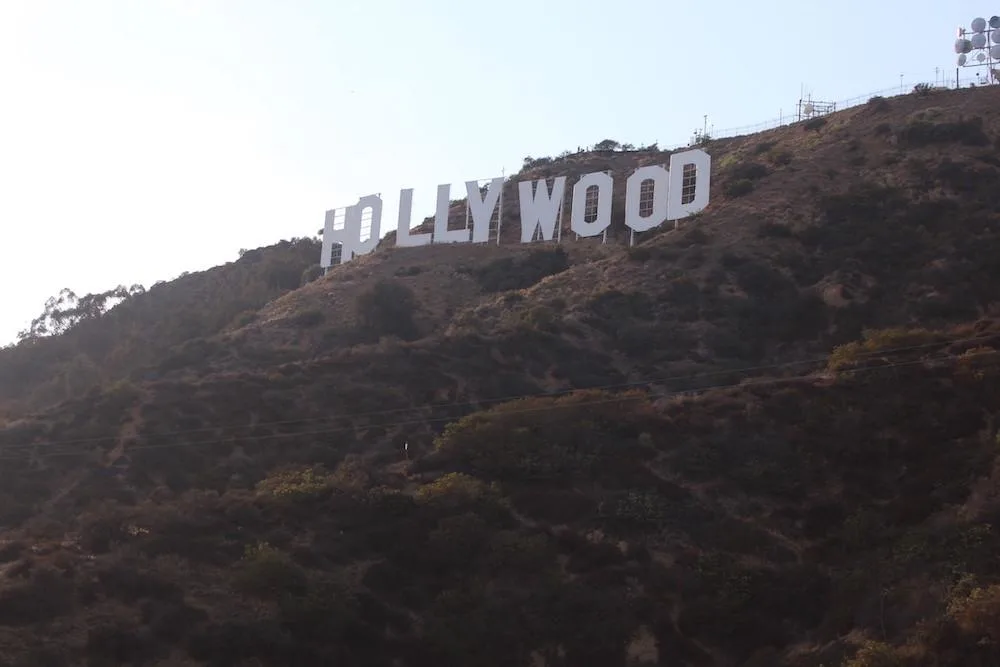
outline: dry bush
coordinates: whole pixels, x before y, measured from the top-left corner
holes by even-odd
[[[897,329],[867,330],[863,332],[863,340],[849,343],[836,347],[829,357],[827,366],[830,371],[842,370],[866,360],[877,359],[877,353],[885,351],[896,356],[900,353],[915,354],[919,357],[931,353],[937,345],[945,345],[948,341],[948,337],[940,332],[934,332],[924,329]]]

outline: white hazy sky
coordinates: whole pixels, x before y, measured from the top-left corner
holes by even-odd
[[[315,233],[322,226],[324,210],[354,203],[360,195],[379,192],[392,204],[401,187],[415,187],[414,218],[432,214],[435,185],[516,171],[525,155],[550,155],[608,138],[637,144],[682,145],[706,115],[716,128],[750,125],[793,112],[802,84],[818,99],[840,100],[907,83],[934,80],[936,66],[953,74],[954,29],[991,8],[965,0],[841,0],[835,3],[725,0],[680,3],[674,0],[511,0],[481,3],[446,0],[0,0],[0,344],[11,341],[52,295],[67,286],[82,294],[126,283],[146,284],[234,260],[239,250]],[[385,225],[394,229],[395,217],[387,208]]]

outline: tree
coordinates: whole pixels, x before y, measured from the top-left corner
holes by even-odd
[[[619,142],[611,139],[606,139],[594,145],[594,150],[599,152],[612,151],[618,150],[620,146]]]
[[[304,285],[316,280],[324,275],[324,269],[319,264],[313,265],[304,270],[299,284]]]
[[[32,321],[28,329],[18,334],[19,340],[33,340],[43,337],[63,334],[84,321],[97,318],[121,303],[145,292],[143,285],[136,284],[129,287],[122,285],[98,294],[88,294],[79,298],[74,291],[68,288],[62,289],[57,296],[51,297],[46,301],[43,313]]]

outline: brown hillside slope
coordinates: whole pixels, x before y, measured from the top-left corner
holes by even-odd
[[[291,374],[156,387],[157,400],[144,404],[128,470],[118,477],[87,461],[99,442],[114,447],[113,418],[142,398],[118,391],[74,409],[75,421],[50,419],[44,470],[19,456],[32,425],[2,433],[6,565],[0,588],[0,645],[13,664],[169,664],[281,664],[528,665],[532,655],[556,665],[625,665],[629,653],[663,665],[827,665],[868,638],[908,645],[893,650],[914,665],[991,664],[993,646],[980,640],[991,628],[990,586],[998,582],[996,464],[1000,322],[945,332],[873,339],[866,348],[838,353],[839,377],[774,381],[653,404],[645,394],[587,392],[511,403],[453,422],[430,454],[401,467],[379,453],[344,458],[354,442],[352,420],[311,422],[326,377]],[[39,512],[61,473],[90,471],[60,503]],[[420,416],[383,413],[367,419],[376,430]],[[258,422],[217,428],[249,406]],[[892,352],[921,342],[921,352]]]
[[[221,322],[172,350],[160,348],[128,371],[135,381],[106,385],[32,417],[9,421],[0,436],[0,664],[268,665],[834,665],[869,639],[855,665],[991,665],[1000,574],[994,530],[1000,324],[987,316],[1000,298],[996,260],[997,90],[983,89],[901,97],[708,149],[717,163],[712,206],[675,232],[652,234],[632,250],[586,241],[539,246],[383,248],[262,306],[250,322]],[[588,387],[606,390],[507,403],[511,396]],[[870,328],[900,327],[835,351],[826,370],[828,352]],[[632,155],[575,157],[581,171]],[[733,386],[683,400],[668,393],[726,383]],[[120,471],[108,458],[124,450]]]
[[[379,331],[358,331],[355,299],[383,279],[412,290],[414,331],[405,337],[447,353],[456,338],[496,339],[508,336],[547,335],[559,349],[571,344],[582,355],[611,355],[619,375],[635,379],[682,374],[747,364],[811,358],[860,335],[863,326],[886,327],[921,322],[937,326],[981,316],[997,298],[996,180],[1000,172],[995,145],[998,118],[990,108],[998,93],[992,89],[906,96],[845,111],[824,119],[824,125],[801,124],[727,142],[724,148],[709,147],[717,166],[710,209],[673,231],[651,235],[633,248],[565,237],[568,271],[553,254],[554,245],[446,246],[408,249],[386,248],[331,271],[329,275],[268,305],[255,323],[212,340],[167,366],[202,373],[311,359],[376,339]],[[644,157],[631,154],[582,158],[545,169],[594,169]],[[498,284],[497,276],[526,278],[522,284]]]
[[[63,335],[26,340],[14,346],[0,349],[0,417],[49,406],[68,398],[80,396],[100,385],[135,376],[137,380],[147,376],[145,369],[151,364],[158,363],[173,348],[189,340],[213,335],[239,318],[252,319],[255,311],[269,301],[312,278],[304,274],[316,261],[320,245],[315,241],[303,239],[246,252],[239,260],[210,270],[184,276],[170,283],[157,284],[98,318],[83,321]]]

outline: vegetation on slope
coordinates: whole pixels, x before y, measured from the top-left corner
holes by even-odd
[[[317,263],[319,243],[308,239],[294,239],[269,247],[242,253],[238,261],[208,271],[183,276],[173,282],[153,285],[148,291],[136,286],[78,298],[69,289],[47,302],[45,310],[22,335],[18,345],[0,349],[0,416],[48,407],[68,398],[75,398],[100,385],[128,378],[138,380],[154,374],[147,369],[169,352],[189,341],[212,336],[235,321],[244,323],[254,317],[256,310],[275,298],[318,277],[310,268]]]
[[[560,246],[384,248],[314,280],[315,242],[284,244],[199,277],[200,293],[183,281],[142,293],[62,334],[0,352],[9,418],[0,439],[0,665],[531,665],[957,666],[995,664],[999,576],[996,551],[1000,338],[995,183],[1000,162],[990,156],[1000,128],[994,89],[897,97],[760,135],[707,143],[718,168],[710,208],[678,229],[648,235],[631,249],[567,241]],[[628,168],[665,157],[654,152],[575,155],[528,164],[522,176]],[[43,381],[72,358],[70,351],[101,359],[102,375],[56,392]],[[131,311],[158,291],[184,306]],[[270,282],[267,261],[290,281]],[[124,342],[148,335],[142,354]],[[26,408],[64,403],[28,417]]]
[[[971,655],[991,655],[980,641],[996,577],[996,413],[1000,322],[986,322],[923,344],[923,351],[898,353],[872,344],[834,379],[775,380],[659,402],[645,392],[581,392],[504,403],[453,422],[436,438],[432,452],[407,464],[402,455],[357,454],[327,435],[317,455],[316,424],[271,425],[275,438],[241,445],[252,460],[286,464],[225,462],[226,441],[176,432],[164,442],[146,433],[131,448],[132,468],[119,478],[93,465],[62,511],[36,512],[4,549],[9,561],[0,606],[4,652],[66,664],[83,650],[103,660],[151,664],[178,648],[209,665],[232,665],[252,657],[270,664],[485,664],[525,664],[534,653],[557,665],[626,664],[629,655],[687,656],[687,664],[767,664],[807,636],[815,649],[786,664],[828,663],[864,639],[900,645],[890,652],[916,656],[903,664],[970,664]],[[2,483],[21,500],[44,504],[55,469],[39,471],[10,459]],[[87,445],[66,443],[64,465],[77,471]],[[25,625],[45,624],[62,643],[24,632]],[[227,396],[221,389],[201,398],[210,411]],[[919,620],[937,617],[930,636]],[[5,438],[9,458],[19,441]]]

